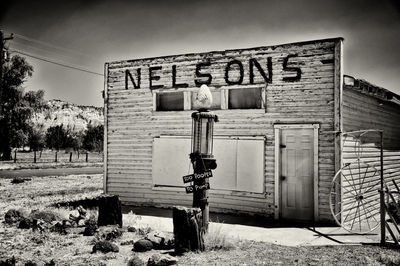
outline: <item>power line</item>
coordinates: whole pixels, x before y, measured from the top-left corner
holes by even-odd
[[[10,51],[33,58],[46,62],[54,64],[60,66],[76,70],[104,77],[104,75],[93,71],[77,67],[69,65],[62,63],[56,62],[49,59],[40,57],[16,50],[10,49]]]
[[[51,43],[46,42],[31,38],[20,34],[14,33],[13,33],[16,38],[17,36],[17,39],[21,39],[26,41],[35,43],[40,44],[44,46],[50,47],[55,49],[62,50],[66,52],[73,53],[80,56],[84,56],[89,58],[93,58],[92,57],[84,53],[80,52],[67,48],[51,44]]]

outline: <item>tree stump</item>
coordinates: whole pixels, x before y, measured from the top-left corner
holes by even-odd
[[[99,197],[98,200],[99,211],[98,212],[98,226],[111,225],[113,225],[118,224],[121,228],[122,226],[122,218],[121,201],[120,201],[118,196],[116,195],[105,195]]]
[[[196,250],[204,251],[204,232],[201,232],[201,210],[198,208],[188,208],[180,206],[174,206],[173,209],[173,221],[175,245],[175,252],[179,254],[190,251],[198,251]]]

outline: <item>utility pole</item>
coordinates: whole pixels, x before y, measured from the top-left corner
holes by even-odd
[[[4,46],[6,41],[9,40],[13,39],[13,34],[12,34],[8,37],[5,38],[2,30],[0,30],[0,132],[4,132],[7,128],[7,124],[3,120],[4,115],[3,112],[4,101],[3,92],[3,68],[5,56],[4,51]],[[0,153],[3,160],[4,157],[4,150],[5,146],[1,144],[0,145]],[[6,155],[9,156],[11,155]]]
[[[5,54],[4,51],[4,45],[7,40],[9,40],[13,39],[13,34],[12,34],[8,37],[5,38],[2,30],[0,30],[0,102],[2,105],[3,101],[3,67]],[[2,108],[0,108],[0,119],[2,116]]]
[[[1,105],[3,104],[2,97],[2,90],[3,70],[4,52],[3,54],[4,46],[4,36],[3,31],[0,30],[0,101]],[[2,108],[0,108],[0,117],[1,119],[2,112]]]

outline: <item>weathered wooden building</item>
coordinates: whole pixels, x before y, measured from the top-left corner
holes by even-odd
[[[192,172],[189,159],[191,127],[191,113],[196,109],[195,100],[198,87],[207,83],[215,100],[211,110],[218,115],[220,120],[215,126],[214,153],[218,166],[210,180],[210,210],[216,212],[235,212],[259,214],[276,219],[333,220],[329,208],[328,192],[333,177],[342,164],[341,131],[370,128],[383,128],[394,142],[400,135],[400,105],[393,102],[399,96],[374,86],[357,86],[364,83],[347,76],[345,85],[342,64],[342,38],[320,40],[246,49],[221,51],[112,62],[105,64],[105,144],[104,189],[107,193],[118,194],[124,203],[135,205],[169,207],[176,205],[192,205],[192,195],[185,192],[182,176]]]

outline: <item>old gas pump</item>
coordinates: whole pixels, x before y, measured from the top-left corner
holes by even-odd
[[[192,113],[192,145],[190,157],[194,170],[193,187],[193,207],[199,207],[202,211],[202,229],[207,231],[208,227],[209,219],[208,189],[210,189],[209,178],[213,176],[211,170],[216,169],[217,165],[213,155],[213,134],[214,122],[218,122],[218,116],[210,112],[205,108],[201,108],[196,112]],[[204,105],[209,108],[211,106],[212,98],[208,88],[201,87],[199,93],[205,90],[208,95],[207,104]]]
[[[174,228],[175,250],[177,254],[189,251],[204,251],[204,234],[208,231],[209,217],[208,190],[210,189],[209,178],[212,177],[212,170],[216,169],[217,165],[213,155],[213,134],[214,122],[218,122],[218,116],[206,110],[212,106],[212,95],[209,89],[206,85],[202,85],[199,90],[196,99],[195,106],[198,106],[198,111],[192,113],[192,137],[190,158],[195,173],[183,176],[183,183],[190,183],[190,185],[185,187],[186,193],[193,193],[193,208],[188,208],[180,206],[173,207],[173,220]]]

